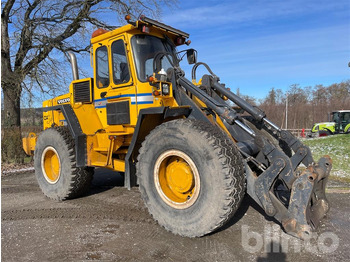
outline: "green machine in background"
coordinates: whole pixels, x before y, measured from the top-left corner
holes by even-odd
[[[350,133],[350,110],[341,110],[339,111],[335,111],[330,114],[330,122],[326,122],[318,123],[314,124],[314,125],[311,131],[313,133],[319,133],[320,136],[324,136],[337,134],[342,133]]]

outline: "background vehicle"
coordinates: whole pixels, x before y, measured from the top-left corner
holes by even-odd
[[[219,228],[233,216],[246,192],[265,210],[266,214],[277,219],[288,233],[301,237],[317,227],[319,221],[330,208],[325,195],[325,187],[331,167],[331,160],[327,157],[321,158],[318,163],[314,162],[310,150],[290,133],[282,130],[265,117],[265,113],[228,90],[220,81],[207,64],[196,61],[196,51],[192,49],[177,52],[176,46],[189,44],[187,33],[142,16],[138,21],[132,21],[127,17],[129,24],[112,31],[96,30],[91,40],[94,78],[79,79],[75,56],[70,53],[74,79],[67,94],[43,102],[44,130],[38,137],[34,134],[23,140],[25,151],[29,154],[34,152],[34,161],[37,180],[44,194],[52,199],[63,200],[80,196],[89,189],[94,167],[106,167],[124,173],[126,188],[139,185],[142,197],[149,211],[159,224],[175,234],[191,237],[203,236]],[[194,65],[192,71],[192,81],[186,78],[179,64],[184,52],[189,63]],[[196,81],[197,66],[204,66],[209,73]],[[297,168],[302,162],[307,168],[302,171]],[[237,106],[231,107],[226,100],[233,102]]]
[[[339,111],[335,111],[330,114],[330,122],[326,122],[318,123],[314,124],[314,125],[311,131],[313,133],[317,133],[321,136],[325,136],[330,135],[342,133],[350,133],[350,110],[341,110]]]

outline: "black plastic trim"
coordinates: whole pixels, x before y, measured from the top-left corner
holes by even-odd
[[[82,130],[80,124],[76,115],[70,104],[66,104],[62,105],[59,105],[50,107],[40,108],[39,110],[43,112],[51,111],[56,110],[61,110],[67,123],[67,125],[75,142],[76,162],[76,166],[79,167],[85,167],[87,164],[87,160],[86,162],[87,156],[86,139],[86,135]]]
[[[140,132],[143,127],[145,117],[149,115],[157,115],[161,116],[161,119],[164,120],[170,117],[176,117],[183,116],[188,117],[191,113],[192,109],[189,107],[172,108],[166,107],[155,107],[151,108],[141,109],[138,116],[138,120],[135,129],[130,146],[129,145],[128,152],[125,158],[125,171],[124,182],[125,180],[124,186],[129,189],[137,184],[135,160],[133,157],[135,149],[137,144],[142,142],[141,139]]]

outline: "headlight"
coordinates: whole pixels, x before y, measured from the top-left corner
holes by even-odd
[[[163,83],[162,86],[162,95],[169,95],[170,91],[170,87],[169,84],[165,83]]]

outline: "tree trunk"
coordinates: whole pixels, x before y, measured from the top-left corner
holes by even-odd
[[[4,103],[4,115],[3,123],[4,127],[8,128],[9,127],[20,127],[21,123],[20,122],[20,106],[21,88],[20,83],[14,83],[12,84],[7,84],[3,87]]]
[[[1,148],[2,146],[2,160],[6,162],[23,163],[25,154],[22,148],[22,141],[20,124],[20,107],[21,87],[21,83],[14,83],[8,84],[2,83],[3,85],[4,106],[3,121],[3,130]]]

